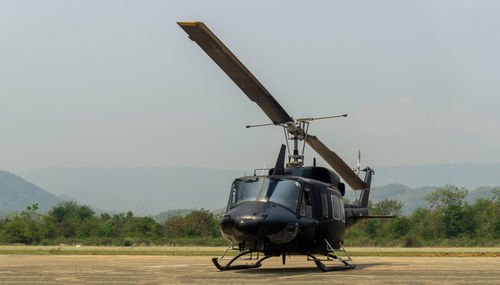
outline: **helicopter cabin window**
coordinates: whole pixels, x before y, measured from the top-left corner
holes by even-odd
[[[300,215],[308,218],[312,218],[312,206],[310,196],[311,198],[310,189],[306,188],[305,188],[303,192],[303,196],[301,202]]]
[[[335,195],[331,195],[332,206],[332,210],[333,216],[335,219],[340,220],[341,218],[341,208],[340,204],[341,204],[339,200]]]
[[[327,219],[330,218],[329,211],[328,201],[328,197],[326,193],[321,193],[322,211],[322,217]]]
[[[340,208],[340,214],[342,222],[345,222],[345,210],[343,200],[342,202],[341,198],[339,198]]]

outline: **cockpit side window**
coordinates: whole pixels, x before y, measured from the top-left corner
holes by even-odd
[[[311,196],[310,189],[306,188],[304,188],[302,200],[301,202],[300,215],[308,218],[312,218],[313,214],[312,213],[312,209]]]
[[[240,203],[247,201],[257,200],[262,184],[265,179],[258,179],[254,180],[236,180],[233,184],[231,188],[230,199],[228,204],[228,209]]]
[[[340,202],[338,197],[334,195],[331,195],[332,209],[333,218],[339,220],[341,219],[341,209]]]

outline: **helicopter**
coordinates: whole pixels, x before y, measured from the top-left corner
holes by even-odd
[[[346,114],[312,118],[293,119],[266,89],[224,44],[211,31],[203,22],[178,22],[178,24],[236,84],[250,100],[254,101],[270,119],[271,123],[248,125],[247,128],[276,125],[283,127],[286,144],[282,144],[274,167],[269,169],[256,169],[252,175],[235,179],[231,187],[226,210],[220,222],[220,230],[224,238],[231,243],[221,257],[211,259],[216,268],[222,271],[240,269],[257,268],[261,266],[263,261],[271,257],[281,256],[284,265],[287,255],[306,255],[308,261],[314,261],[317,267],[323,272],[339,270],[354,269],[356,265],[349,263],[352,259],[344,247],[345,230],[358,222],[370,218],[393,218],[393,216],[369,216],[368,211],[368,203],[373,169],[369,167],[361,169],[359,152],[357,168],[351,168],[334,152],[325,145],[315,136],[308,133],[310,121],[323,119],[346,117]],[[335,171],[317,165],[314,157],[312,166],[304,166],[304,149],[306,144],[321,156]],[[346,188],[340,177],[354,190],[362,190],[357,203],[344,205],[343,198]],[[221,265],[220,261],[226,259],[226,254],[230,249],[239,252],[225,264]],[[245,260],[251,263],[232,265],[236,260]],[[341,265],[333,266],[325,264],[339,261]],[[364,180],[359,177],[360,171],[365,173]],[[292,153],[290,149],[289,140],[292,142]],[[302,142],[302,152],[298,151]]]

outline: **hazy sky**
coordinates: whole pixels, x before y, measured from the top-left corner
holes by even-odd
[[[425,163],[500,162],[500,1],[245,1],[67,1],[33,1],[5,0],[0,3],[0,169],[15,171],[44,167],[75,167],[92,165],[106,167],[169,166],[195,166],[246,170],[272,164],[283,139],[282,129],[275,127],[244,129],[245,124],[269,122],[267,118],[177,25],[176,21],[202,20],[244,63],[292,116],[299,117],[349,113],[349,118],[314,122],[309,129],[353,166],[358,148],[362,150],[363,164],[378,165],[421,164]],[[308,149],[306,161],[310,163],[312,151]]]

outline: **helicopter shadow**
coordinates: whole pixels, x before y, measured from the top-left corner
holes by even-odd
[[[237,271],[234,273],[243,274],[257,274],[261,275],[263,274],[268,275],[291,276],[306,274],[313,273],[323,273],[313,264],[309,267],[294,267],[272,268],[260,268],[248,269]],[[390,265],[390,263],[384,263],[378,262],[380,263],[373,263],[357,264],[355,269],[351,270],[346,270],[343,272],[351,272],[365,269],[370,267],[377,266]]]
[[[361,264],[357,264],[356,269],[360,270],[364,270],[363,269],[375,266],[381,266],[388,265],[392,265],[392,263],[388,263],[381,262],[377,263],[369,263]]]
[[[312,273],[321,272],[315,265],[311,267],[301,267],[267,268],[262,268],[248,269],[234,272],[240,274],[255,274],[259,275],[280,276],[292,276]]]

